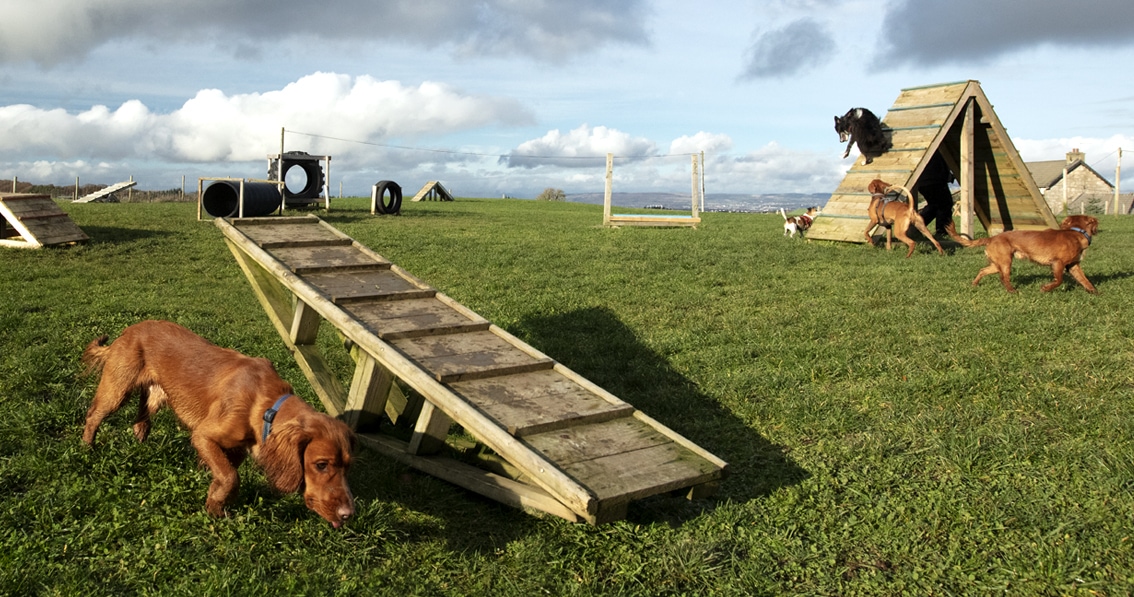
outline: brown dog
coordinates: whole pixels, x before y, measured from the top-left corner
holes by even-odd
[[[892,250],[892,235],[908,246],[907,259],[911,256],[915,249],[916,243],[906,235],[911,224],[933,243],[939,253],[944,254],[942,247],[929,231],[917,210],[912,194],[904,187],[890,184],[875,178],[867,187],[872,196],[868,209],[870,222],[864,232],[867,241],[873,245],[873,239],[870,233],[877,226],[882,225],[886,230],[886,249]],[[885,202],[885,196],[892,188],[901,191],[908,197],[908,203],[897,201]]]
[[[302,492],[306,505],[338,529],[354,512],[353,498],[346,479],[355,437],[345,424],[317,411],[292,393],[291,385],[281,379],[267,359],[249,357],[233,350],[217,347],[185,328],[169,321],[144,321],[126,328],[117,340],[107,346],[105,335],[91,342],[82,354],[89,371],[101,370],[101,379],[87,416],[82,440],[92,447],[98,427],[106,417],[123,406],[131,392],[137,389],[140,399],[133,430],[139,442],[147,439],[151,415],[166,403],[191,432],[191,443],[213,475],[205,507],[212,516],[224,516],[224,506],[235,498],[240,484],[237,469],[250,449],[254,459],[262,466],[271,485],[282,493]]]
[[[1046,293],[1062,284],[1065,269],[1090,293],[1098,293],[1082,271],[1080,262],[1093,237],[1098,231],[1098,220],[1092,216],[1076,215],[1063,219],[1059,230],[1020,230],[1006,231],[995,236],[973,240],[958,235],[951,222],[947,229],[951,237],[965,247],[984,246],[989,264],[979,271],[972,283],[974,287],[986,275],[997,273],[1005,289],[1012,294],[1016,292],[1010,281],[1011,266],[1014,257],[1026,258],[1037,264],[1051,266],[1054,280],[1041,288]]]

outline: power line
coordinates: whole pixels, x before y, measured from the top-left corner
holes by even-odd
[[[397,150],[438,153],[443,154],[504,159],[510,158],[542,160],[605,160],[605,155],[588,156],[538,155],[504,155],[441,149],[413,147],[379,143],[290,130],[284,129],[287,133],[342,142],[358,144]],[[615,159],[623,160],[663,158],[685,156],[692,155],[689,153],[675,153],[671,154],[652,154],[628,156],[615,156]]]

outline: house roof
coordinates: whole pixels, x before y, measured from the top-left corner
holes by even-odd
[[[1075,160],[1069,164],[1066,160],[1051,160],[1047,161],[1027,162],[1025,164],[1032,176],[1037,186],[1042,189],[1050,188],[1062,180],[1064,169],[1069,173],[1079,167],[1084,167],[1109,186],[1114,187],[1107,179],[1081,160]]]

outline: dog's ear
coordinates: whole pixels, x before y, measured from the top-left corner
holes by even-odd
[[[304,427],[301,416],[273,426],[267,441],[260,449],[258,460],[270,484],[277,490],[284,493],[290,493],[302,491],[304,483],[304,472],[302,456],[312,437]]]

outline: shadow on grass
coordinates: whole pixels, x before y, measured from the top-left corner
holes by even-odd
[[[562,314],[530,317],[519,321],[511,331],[553,358],[729,463],[729,473],[715,498],[691,501],[663,495],[631,503],[627,517],[634,522],[665,522],[679,524],[715,507],[722,500],[745,501],[765,496],[781,487],[796,484],[807,478],[808,473],[784,455],[783,449],[767,440],[699,390],[695,384],[670,366],[666,359],[646,346],[609,309],[587,308]]]
[[[82,225],[82,230],[90,239],[89,244],[122,243],[163,236],[169,236],[168,232],[153,230],[86,225]]]
[[[1018,274],[1014,271],[1011,277],[1012,284],[1020,291],[1032,288],[1036,289],[1054,280],[1051,270],[1044,267],[1044,270]],[[1134,276],[1134,272],[1120,272],[1105,274],[1093,274],[1084,270],[1088,280],[1097,287],[1104,286],[1111,281],[1115,281]],[[1052,291],[1067,290],[1082,290],[1082,286],[1071,276],[1069,272],[1065,272],[1062,286]],[[981,280],[978,286],[993,285],[1001,286],[999,277],[993,274]],[[1100,292],[1104,289],[1099,287]]]

